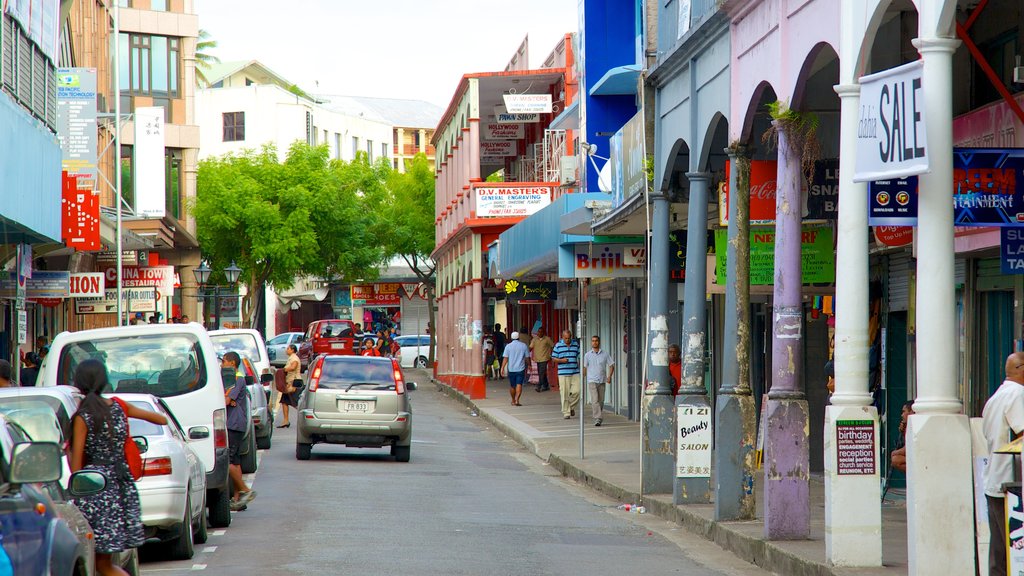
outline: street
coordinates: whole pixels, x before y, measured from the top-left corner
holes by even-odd
[[[220,575],[346,574],[588,574],[641,574],[734,575],[769,574],[655,516],[632,514],[616,509],[616,503],[560,477],[542,462],[437,391],[421,370],[409,370],[406,377],[421,384],[412,394],[415,408],[412,459],[409,464],[396,463],[386,450],[362,450],[318,444],[309,462],[298,462],[294,455],[294,428],[276,430],[271,451],[265,451],[252,485],[259,495],[246,511],[235,513],[231,528],[212,531],[208,544],[198,547],[193,561],[167,562],[144,554],[142,574],[181,574],[201,570]]]

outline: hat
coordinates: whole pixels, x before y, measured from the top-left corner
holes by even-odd
[[[519,332],[515,331],[514,330],[511,334],[511,339],[515,340],[519,338]]]

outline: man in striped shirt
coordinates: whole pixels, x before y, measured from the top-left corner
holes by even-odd
[[[561,406],[564,419],[568,419],[575,415],[575,409],[579,402],[580,392],[579,343],[573,339],[570,330],[563,330],[561,339],[554,347],[551,353],[551,358],[557,365],[558,377],[561,400]]]

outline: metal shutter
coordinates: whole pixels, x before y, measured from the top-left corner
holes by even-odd
[[[957,258],[955,261],[955,285],[958,287],[962,287],[966,283],[967,267],[967,260],[962,258]]]
[[[45,122],[52,130],[56,131],[57,121],[57,100],[56,95],[57,91],[56,74],[56,68],[48,67],[46,75],[47,86],[46,87],[46,111]]]
[[[427,327],[429,316],[429,304],[426,299],[417,297],[411,299],[403,296],[401,300],[401,334],[406,335],[418,335],[427,334]]]
[[[14,39],[13,22],[5,16],[2,19],[2,24],[0,34],[2,34],[2,46],[0,46],[0,51],[2,51],[2,69],[0,69],[0,76],[3,80],[3,86],[9,89],[13,89],[14,57]]]
[[[909,307],[910,278],[914,271],[914,263],[909,252],[889,254],[888,265],[887,294],[888,298],[888,310],[893,311],[907,311]]]
[[[46,117],[47,76],[50,68],[46,59],[38,48],[34,48],[32,52],[32,76],[31,107],[34,113],[38,118],[45,119]]]

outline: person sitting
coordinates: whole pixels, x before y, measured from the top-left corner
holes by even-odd
[[[913,408],[913,401],[908,401],[903,404],[902,410],[901,421],[899,425],[899,438],[896,449],[892,453],[890,457],[892,467],[905,473],[906,469],[907,456],[906,455],[905,436],[908,417],[914,413]]]

